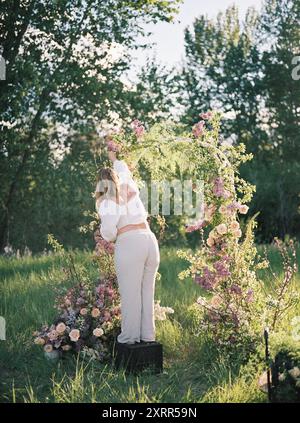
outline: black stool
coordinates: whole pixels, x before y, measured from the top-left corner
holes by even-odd
[[[132,344],[120,343],[116,340],[114,347],[113,356],[114,366],[117,370],[122,366],[127,374],[132,373],[136,374],[138,372],[149,367],[153,373],[161,373],[163,370],[163,348],[161,343],[155,341],[149,342],[144,342]]]

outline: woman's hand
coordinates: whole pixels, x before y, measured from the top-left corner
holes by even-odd
[[[109,158],[113,163],[116,159],[116,152],[112,151],[108,151],[108,156]]]

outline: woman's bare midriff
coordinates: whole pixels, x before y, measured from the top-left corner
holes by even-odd
[[[125,226],[124,226],[117,231],[117,235],[121,235],[120,234],[131,230],[140,229],[148,229],[149,227],[147,223],[141,222],[143,223],[135,224],[129,224]]]

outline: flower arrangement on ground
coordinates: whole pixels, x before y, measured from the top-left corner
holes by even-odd
[[[115,274],[111,270],[111,266],[113,254],[113,246],[101,239],[96,231],[95,236],[96,246],[93,259],[97,260],[100,256],[106,270],[96,282],[90,279],[84,270],[79,267],[75,268],[73,260],[56,241],[51,238],[52,245],[69,260],[69,267],[64,269],[67,277],[64,285],[72,284],[71,288],[63,287],[57,290],[55,307],[59,315],[51,325],[44,325],[41,330],[34,333],[34,343],[43,346],[45,353],[50,353],[58,350],[61,356],[68,352],[82,352],[87,353],[100,361],[105,361],[111,358],[112,344],[120,328],[121,313],[119,293],[117,287]]]

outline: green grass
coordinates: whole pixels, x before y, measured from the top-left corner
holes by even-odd
[[[0,341],[0,402],[7,402],[184,402],[265,402],[267,397],[257,388],[257,379],[262,370],[263,366],[232,364],[192,331],[193,325],[189,318],[189,309],[201,293],[201,289],[190,280],[180,281],[176,275],[186,266],[184,262],[176,257],[176,249],[162,249],[160,271],[162,278],[156,284],[156,299],[161,299],[161,305],[173,307],[175,311],[166,321],[156,321],[157,340],[163,344],[164,354],[164,373],[154,375],[146,370],[136,376],[112,369],[110,365],[83,361],[78,357],[62,360],[55,364],[46,360],[40,347],[32,344],[32,332],[37,329],[44,323],[50,323],[56,313],[53,308],[54,298],[54,287],[60,284],[62,279],[62,263],[57,255],[10,259],[0,258],[1,279],[0,286],[0,315],[6,317],[7,331],[7,341]],[[91,252],[77,252],[76,261],[84,264],[93,277],[97,278],[97,269],[91,261]],[[270,256],[274,270],[278,273],[282,272],[276,251],[270,250]],[[272,283],[272,279],[262,270],[266,285]],[[299,287],[300,280],[299,275],[294,283]]]

